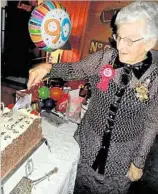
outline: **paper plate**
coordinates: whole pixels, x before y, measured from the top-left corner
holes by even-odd
[[[70,35],[71,31],[71,21],[69,17],[69,15],[64,7],[59,3],[55,1],[49,1],[51,2],[46,2],[42,3],[33,10],[29,21],[29,30],[30,36],[35,45],[40,49],[49,52],[51,52],[62,47],[67,41]]]

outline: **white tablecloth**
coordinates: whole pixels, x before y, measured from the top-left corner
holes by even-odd
[[[29,179],[34,180],[42,177],[56,167],[58,168],[58,172],[50,176],[49,181],[48,178],[36,185],[32,190],[32,194],[72,194],[74,189],[74,185],[76,176],[78,161],[79,161],[80,153],[79,147],[73,136],[77,128],[76,124],[69,122],[68,124],[64,124],[57,128],[50,124],[44,120],[42,120],[42,124],[43,136],[47,139],[49,144],[51,148],[51,152],[48,148],[44,142],[25,162],[24,162],[22,166],[18,168],[14,174],[4,183],[1,189],[1,194],[9,194],[12,190],[22,178],[22,177],[26,175]],[[27,166],[29,161],[33,161],[32,162],[33,167],[31,167],[31,175],[27,176],[26,171]]]
[[[80,152],[79,147],[75,140],[74,141],[73,135],[77,128],[77,125],[72,123],[64,124],[57,128],[43,120],[42,121],[43,136],[46,137],[51,148],[51,152],[47,149],[44,153],[40,153],[40,155],[38,155],[38,162],[34,168],[34,169],[33,173],[28,177],[33,180],[41,177],[47,173],[55,167],[59,168],[57,174],[53,174],[50,178],[50,181],[47,179],[40,183],[34,188],[32,190],[32,194],[72,194],[74,189],[74,185],[76,176],[77,165],[79,160]]]

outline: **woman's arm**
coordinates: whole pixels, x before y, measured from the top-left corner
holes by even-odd
[[[139,150],[138,151],[136,157],[135,157],[133,162],[136,167],[140,168],[144,168],[145,163],[146,159],[151,147],[152,146],[155,139],[156,135],[158,131],[158,92],[154,102],[152,103],[148,112],[148,114],[147,118],[145,122],[145,131],[143,136],[142,139]]]
[[[140,147],[136,154],[136,155],[133,162],[136,167],[141,168],[143,169],[144,167],[147,156],[158,132],[158,78],[157,78],[155,83],[154,84],[155,89],[155,93],[153,98],[149,106],[149,107],[146,119],[145,117],[144,120],[145,118],[145,126],[144,124],[145,129],[144,136],[143,134],[142,140],[140,143]]]
[[[94,75],[99,73],[101,64],[104,63],[108,63],[112,54],[112,49],[107,49],[109,50],[102,50],[90,55],[84,59],[78,62],[74,63],[68,63],[50,64],[46,63],[38,65],[34,68],[29,71],[29,76],[28,87],[29,89],[32,85],[37,83],[41,81],[43,77],[48,76],[49,76],[52,78],[56,77],[57,78],[62,78],[65,80],[75,80],[88,79],[89,76]]]
[[[145,126],[144,124],[145,129],[144,134],[140,143],[139,149],[136,151],[134,159],[132,162],[128,172],[128,176],[131,181],[136,181],[140,179],[143,174],[143,170],[147,156],[153,144],[158,131],[158,87],[158,79],[157,77],[156,82],[154,85],[154,91],[157,91],[155,92],[154,93],[154,97],[153,97],[148,110],[147,117],[143,119],[145,119]]]
[[[102,56],[103,58],[104,51],[103,50],[96,53],[90,55],[84,59],[78,62],[72,63],[63,63],[53,64],[49,75],[47,76],[54,77],[60,77],[65,80],[75,80],[88,79],[89,76],[92,75],[96,74],[97,70],[98,72],[98,67],[99,67],[102,61]]]

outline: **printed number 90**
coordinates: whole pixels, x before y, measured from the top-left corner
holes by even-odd
[[[55,44],[57,44],[55,43],[59,40],[60,36],[60,31],[61,33],[61,39],[64,41],[66,41],[69,35],[69,33],[67,33],[66,37],[64,34],[64,26],[67,25],[69,26],[69,32],[70,30],[70,26],[71,28],[70,22],[68,18],[64,18],[64,21],[63,19],[62,23],[60,27],[60,22],[58,20],[54,19],[49,19],[45,22],[44,27],[45,32],[49,35],[51,36],[55,36],[55,39],[52,40],[52,43]],[[55,30],[49,30],[49,28],[48,27],[51,22],[54,22],[56,25],[57,29]]]

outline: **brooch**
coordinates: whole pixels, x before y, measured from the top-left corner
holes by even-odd
[[[149,95],[148,86],[150,81],[148,78],[145,82],[141,83],[137,83],[136,86],[135,91],[136,89],[136,97],[140,99],[140,101],[145,101],[149,99]]]
[[[115,71],[112,66],[113,65],[107,64],[103,66],[101,70],[101,77],[100,81],[97,85],[97,88],[101,89],[102,91],[106,91],[108,89],[109,81],[113,78],[115,74]]]

